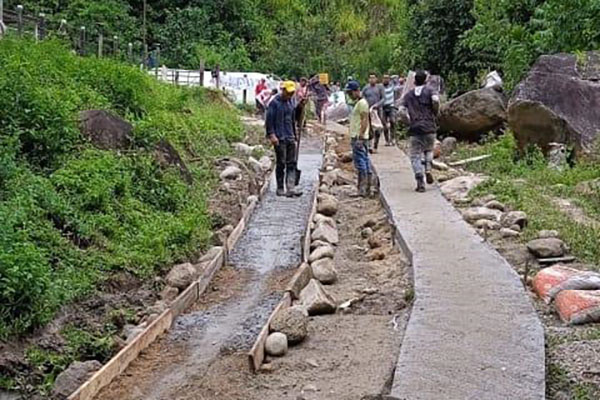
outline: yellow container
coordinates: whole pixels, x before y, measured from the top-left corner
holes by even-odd
[[[327,73],[321,73],[317,76],[319,76],[319,80],[321,84],[326,85],[330,84],[329,83],[329,74]]]

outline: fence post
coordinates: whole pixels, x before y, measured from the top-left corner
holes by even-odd
[[[243,104],[246,105],[247,101],[247,90],[245,87],[243,90]]]
[[[199,83],[200,87],[203,87],[204,85],[204,73],[205,71],[204,60],[200,60],[199,77]]]
[[[113,53],[115,57],[118,57],[120,52],[119,43],[119,38],[116,34],[114,37],[113,35]]]
[[[23,6],[21,5],[17,5],[17,17],[18,31],[18,35],[21,36],[22,36],[23,32]]]
[[[101,58],[103,54],[103,35],[101,32],[98,37],[98,58]]]
[[[85,48],[86,32],[86,28],[85,26],[81,26],[80,28],[79,47],[79,51],[81,56],[84,56],[85,54]]]
[[[38,39],[41,41],[45,39],[46,29],[46,17],[44,13],[40,13],[37,25]]]
[[[142,63],[148,70],[149,65],[148,58],[148,47],[147,43],[144,43],[143,48],[143,63]]]
[[[216,85],[217,91],[220,87],[220,65],[218,64],[216,64]]]
[[[128,44],[128,54],[127,54],[129,62],[133,64],[133,45],[130,41]]]
[[[161,53],[161,51],[160,44],[157,44],[155,60],[156,60],[156,77],[158,77],[159,73],[159,69],[161,65],[160,59]]]
[[[179,70],[175,70],[174,77],[174,82],[177,87],[179,84]]]

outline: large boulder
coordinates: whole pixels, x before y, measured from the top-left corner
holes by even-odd
[[[133,127],[130,123],[115,115],[105,110],[88,110],[80,113],[79,117],[80,127],[80,131],[98,148],[105,150],[124,150],[130,148],[133,142],[132,133]]]
[[[600,113],[596,111],[600,108],[600,86],[597,82],[600,77],[600,52],[590,52],[581,57],[571,54],[544,55],[539,58],[525,79],[517,87],[509,103],[508,114],[508,122],[515,135],[520,149],[524,150],[528,145],[538,145],[546,154],[550,149],[550,142],[562,143],[574,145],[577,155],[591,151],[600,130]]]
[[[480,135],[502,127],[506,121],[507,117],[507,100],[504,94],[492,88],[485,88],[468,92],[450,101],[442,106],[440,118],[440,131],[443,133],[451,133],[459,139],[475,141],[480,139]]]

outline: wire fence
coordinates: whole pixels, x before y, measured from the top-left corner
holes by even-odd
[[[232,73],[222,72],[218,63],[206,72],[204,62],[200,61],[198,70],[187,70],[171,69],[161,66],[161,46],[157,43],[150,48],[143,39],[132,42],[125,42],[119,35],[106,33],[99,24],[89,28],[85,26],[74,26],[64,19],[61,19],[41,13],[37,15],[30,14],[22,5],[18,5],[12,10],[4,8],[4,0],[0,0],[0,40],[5,36],[14,36],[26,38],[37,41],[42,41],[50,39],[58,39],[68,43],[74,52],[81,56],[109,57],[130,63],[148,71],[149,74],[164,82],[182,86],[200,86],[211,87],[225,90],[237,103],[254,104],[255,98],[253,89],[261,79],[265,79],[270,87],[277,88],[281,79],[275,76],[256,73]]]
[[[60,19],[41,13],[37,15],[30,14],[23,6],[19,5],[11,10],[3,7],[4,0],[0,0],[0,37],[14,35],[39,41],[50,39],[59,39],[67,42],[78,55],[85,56],[112,57],[138,65],[144,68],[151,68],[159,66],[161,49],[159,44],[153,45],[151,49],[142,39],[131,42],[126,42],[116,33],[103,32],[101,23],[93,27],[79,26],[74,26],[64,19]]]

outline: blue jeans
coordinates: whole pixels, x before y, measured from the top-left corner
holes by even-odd
[[[359,173],[364,173],[371,174],[371,167],[368,148],[367,145],[368,141],[361,139],[353,138],[351,142],[352,145],[353,157],[355,167]]]

